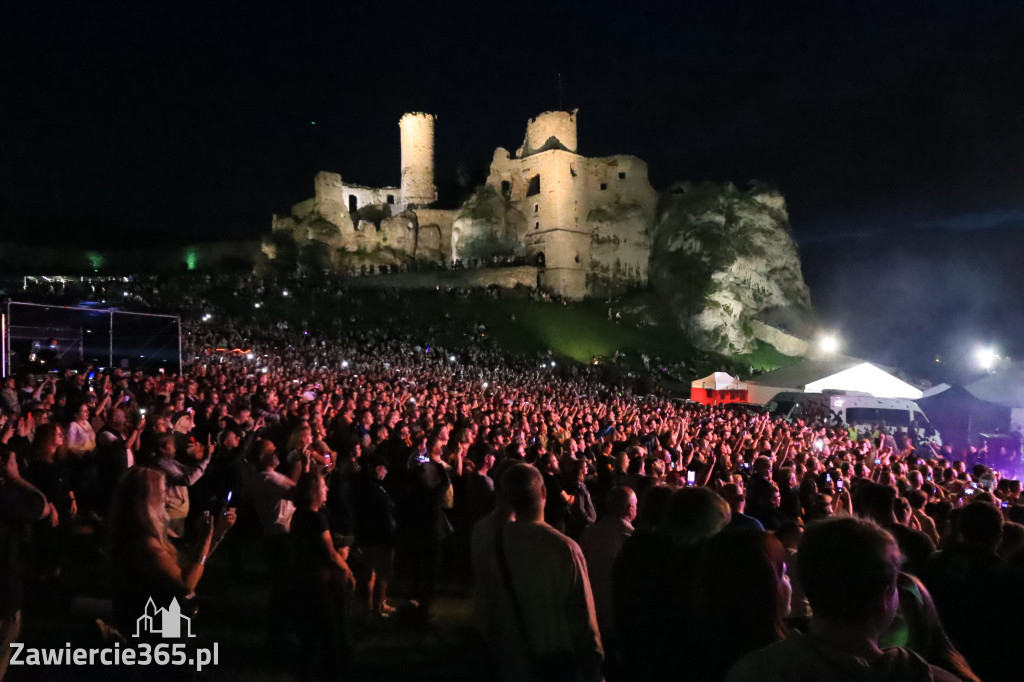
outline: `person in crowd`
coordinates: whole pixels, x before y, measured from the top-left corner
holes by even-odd
[[[901,646],[916,652],[931,664],[949,672],[965,682],[980,682],[962,654],[952,643],[944,630],[930,593],[919,579],[907,573],[901,573],[898,580],[899,605],[895,616],[887,631],[878,640],[882,648]]]
[[[114,622],[124,637],[135,633],[138,616],[145,613],[147,602],[151,599],[160,609],[176,600],[183,612],[191,610],[192,598],[204,571],[208,558],[236,519],[235,510],[229,509],[217,519],[204,518],[195,547],[178,549],[170,542],[169,519],[165,502],[167,491],[166,477],[158,470],[145,467],[132,467],[120,480],[114,492],[109,525],[110,555],[114,580]]]
[[[606,653],[606,670],[611,677],[616,674],[618,661],[617,644],[614,626],[613,597],[613,569],[615,560],[624,543],[634,532],[632,522],[637,516],[637,496],[629,487],[613,487],[607,494],[604,516],[585,529],[579,542],[587,562],[595,604],[599,628]]]
[[[7,375],[0,380],[0,414],[6,413],[16,415],[20,413],[20,404],[17,391],[16,378],[12,375]]]
[[[78,513],[75,492],[72,488],[67,464],[63,427],[57,424],[44,424],[36,429],[32,452],[24,477],[44,494],[49,502],[48,516],[35,525],[34,534],[36,579],[43,581],[60,577],[64,559],[68,525]]]
[[[22,609],[24,601],[24,577],[26,552],[30,525],[44,519],[51,510],[51,504],[41,492],[21,476],[16,456],[5,444],[0,444],[0,681],[4,678],[12,654],[11,643],[18,640],[22,623]]]
[[[406,524],[408,545],[414,578],[414,593],[421,619],[425,620],[429,618],[442,558],[442,543],[454,531],[444,511],[453,505],[454,493],[446,464],[442,460],[443,440],[435,435],[428,443],[425,461],[417,461],[411,473],[411,487],[409,493],[409,508]]]
[[[295,620],[302,644],[301,673],[304,679],[346,679],[352,670],[352,636],[350,614],[356,580],[348,564],[349,541],[336,542],[330,530],[324,506],[327,499],[327,486],[322,476],[314,472],[307,472],[301,475],[295,486],[295,511],[290,525],[294,557],[295,602],[293,606]]]
[[[172,432],[159,435],[156,440],[158,457],[153,466],[165,475],[167,481],[166,490],[166,506],[168,513],[168,532],[171,538],[180,539],[185,537],[186,522],[190,509],[190,499],[189,488],[201,478],[208,467],[213,450],[212,441],[205,445],[193,440],[183,454],[178,454],[177,440]]]
[[[997,554],[1002,534],[1003,520],[999,509],[987,502],[974,501],[961,509],[958,518],[958,538],[931,558],[922,576],[950,638],[983,680],[990,681],[1019,679],[1019,662],[1015,647],[1024,635],[1024,624],[1018,616],[1024,606],[1024,574]],[[998,595],[998,605],[985,598],[985,594]]]
[[[891,623],[898,607],[898,581],[902,560],[897,543],[889,533],[871,521],[847,516],[824,519],[807,528],[800,546],[800,578],[812,609],[811,632],[790,632],[785,639],[744,656],[726,675],[727,682],[785,682],[805,680],[864,680],[920,682],[953,682],[957,679],[953,674],[932,665],[910,650],[898,647],[883,649],[878,641]]]
[[[387,600],[388,586],[393,576],[397,529],[396,504],[383,484],[388,472],[386,460],[380,455],[368,459],[353,483],[352,490],[352,504],[354,515],[355,542],[363,557],[373,572],[368,591],[369,600],[368,607],[371,612],[387,616],[396,611]]]
[[[590,492],[585,482],[587,466],[585,461],[572,459],[568,459],[564,468],[564,490],[572,497],[572,502],[569,506],[565,533],[578,540],[586,528],[596,520],[597,514]]]
[[[574,496],[566,490],[558,459],[556,455],[548,453],[539,458],[538,465],[544,477],[544,482],[546,490],[545,515],[545,522],[560,532],[566,533],[568,529],[571,507],[575,502]]]
[[[141,417],[134,429],[129,426],[128,415],[118,406],[108,411],[106,424],[97,434],[97,444],[94,467],[96,483],[94,493],[95,499],[90,501],[95,514],[105,517],[109,510],[107,506],[113,497],[113,492],[121,476],[136,463],[133,449],[137,447],[140,436],[145,426],[145,418]]]
[[[701,654],[688,661],[687,673],[688,679],[719,682],[739,659],[756,650],[782,640],[786,633],[785,619],[789,615],[792,591],[787,572],[785,548],[775,536],[755,528],[742,531],[718,534],[707,541],[702,550],[696,579],[693,585],[692,611],[695,625],[690,645]]]
[[[495,505],[495,483],[490,475],[496,460],[495,456],[492,452],[482,451],[476,461],[478,462],[473,470],[466,473],[465,490],[466,494],[467,520],[471,526],[492,511]]]
[[[940,538],[935,521],[925,512],[925,506],[928,498],[921,488],[909,490],[906,496],[914,521],[923,533],[932,541],[933,545],[937,547],[940,543]],[[913,471],[909,473],[920,473]]]
[[[763,531],[764,529],[760,521],[744,513],[746,499],[741,484],[733,482],[725,485],[720,489],[719,493],[730,506],[731,520],[724,530],[731,531],[743,531],[756,530]]]
[[[508,680],[600,680],[603,652],[586,562],[579,545],[543,521],[546,490],[543,475],[533,466],[520,462],[509,468],[502,477],[502,489],[515,515],[515,520],[500,527],[481,552],[488,557],[478,567],[479,573],[474,577],[480,586],[487,620],[482,625],[484,637],[497,656],[499,677]]]
[[[245,495],[259,522],[264,557],[270,569],[270,596],[268,602],[268,643],[277,644],[284,635],[286,626],[285,617],[291,584],[289,572],[292,566],[292,543],[288,535],[295,507],[290,497],[296,483],[276,469],[281,465],[276,453],[276,447],[271,441],[263,439],[256,442],[255,473],[247,479]]]
[[[854,511],[860,516],[873,520],[892,534],[900,545],[901,551],[906,560],[905,570],[916,575],[923,569],[929,557],[935,550],[935,546],[925,534],[898,522],[895,511],[896,494],[891,487],[866,480],[854,490]]]
[[[624,544],[615,561],[613,571],[613,602],[614,628],[618,638],[624,680],[663,679],[674,674],[679,664],[675,654],[675,642],[689,641],[694,627],[690,610],[690,586],[697,573],[700,543],[720,531],[727,525],[730,515],[728,504],[716,493],[707,487],[688,487],[674,491],[668,501],[663,522],[656,530],[635,532]],[[650,589],[657,585],[657,598]]]
[[[68,427],[67,440],[67,450],[74,456],[79,458],[89,456],[96,448],[96,435],[91,423],[92,415],[92,408],[87,400],[78,406],[75,412],[75,418]]]

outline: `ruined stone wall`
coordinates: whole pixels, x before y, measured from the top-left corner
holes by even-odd
[[[562,149],[575,153],[577,149],[577,137],[576,110],[572,112],[558,111],[545,112],[529,120],[523,144],[517,152],[517,156],[523,158],[548,149],[557,148]]]
[[[354,206],[356,211],[371,206],[388,206],[391,213],[398,213],[406,208],[399,187],[374,188],[361,185],[344,183],[337,173],[319,172],[315,180],[315,194],[313,207],[322,217],[335,222],[344,213],[351,213]]]
[[[651,243],[650,236],[657,204],[657,195],[649,183],[646,163],[636,157],[625,155],[617,155],[612,157],[585,159],[583,178],[585,202],[585,223],[591,234],[590,260],[588,266],[590,286],[597,295],[626,286],[643,286],[647,284]]]
[[[401,118],[399,123],[401,134],[401,193],[407,205],[414,206],[425,206],[437,201],[437,192],[434,183],[434,126],[435,118],[432,114],[418,113],[407,113]]]
[[[300,220],[308,217],[313,213],[316,208],[316,200],[311,198],[295,204],[291,208],[291,215]]]
[[[651,229],[658,197],[648,181],[646,164],[638,158],[625,155],[596,159],[590,159],[558,149],[535,152],[520,158],[511,158],[506,150],[499,148],[494,155],[487,184],[497,192],[503,192],[526,220],[523,242],[529,255],[536,258],[541,254],[549,273],[542,276],[542,284],[566,295],[580,298],[592,285],[596,294],[647,284]],[[547,134],[553,125],[569,119],[566,111],[564,117],[542,116],[530,125],[536,126],[535,135]],[[531,133],[528,129],[526,146],[530,145]]]
[[[421,242],[425,239],[432,237],[432,230],[436,227],[438,243],[437,248],[442,260],[447,261],[452,260],[452,237],[453,223],[458,214],[458,210],[427,209],[422,208],[414,210],[418,221]]]
[[[370,288],[391,287],[405,289],[466,288],[487,288],[493,286],[509,289],[520,287],[536,289],[539,269],[530,265],[504,268],[483,268],[464,270],[453,270],[430,272],[410,272],[349,278],[346,283],[353,288]]]
[[[595,295],[605,295],[625,286],[644,286],[648,283],[650,250],[651,246],[649,235],[650,217],[637,206],[591,210],[589,214],[588,225],[591,229],[589,251],[588,283]]]
[[[567,298],[577,300],[583,299],[587,295],[586,274],[583,269],[556,268],[558,269],[544,268],[540,273],[540,284],[542,288],[555,292]]]
[[[649,208],[652,214],[657,203],[657,194],[651,186],[648,177],[647,164],[637,157],[626,155],[617,155],[603,158],[584,158],[586,193],[590,201],[591,208],[609,204],[637,204]]]
[[[405,204],[402,200],[400,188],[395,187],[373,188],[357,185],[344,185],[341,189],[341,196],[346,210],[350,211],[354,203],[357,210],[370,206],[389,206],[391,213],[399,213],[405,209]]]
[[[524,254],[545,267],[541,284],[569,297],[580,298],[592,287],[600,294],[647,282],[651,227],[657,198],[647,179],[647,165],[638,158],[625,155],[590,160],[575,153],[577,146],[576,112],[544,112],[529,120],[522,147],[513,155],[501,147],[495,151],[486,185],[494,192],[486,196],[479,192],[457,212],[418,208],[437,199],[433,179],[433,115],[417,113],[404,115],[400,121],[402,148],[401,188],[372,188],[344,183],[340,175],[323,172],[316,177],[316,198],[294,206],[292,219],[274,218],[275,227],[293,231],[298,243],[319,242],[339,257],[334,260],[372,264],[379,251],[386,262],[408,258],[431,261]]]

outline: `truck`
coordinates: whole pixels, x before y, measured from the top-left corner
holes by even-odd
[[[770,413],[783,415],[790,420],[801,418],[822,418],[829,422],[853,427],[861,437],[869,434],[878,426],[908,430],[925,428],[929,423],[924,411],[913,400],[902,398],[881,398],[865,393],[842,391],[827,391],[822,393],[782,392],[777,394],[766,404]]]

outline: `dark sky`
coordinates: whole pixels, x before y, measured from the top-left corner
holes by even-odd
[[[399,177],[399,116],[408,110],[437,113],[437,181],[446,204],[458,202],[460,175],[481,183],[495,146],[518,147],[528,116],[560,106],[579,109],[580,152],[588,155],[632,153],[649,162],[651,180],[658,190],[675,180],[767,180],[784,191],[816,305],[822,316],[881,359],[910,343],[918,356],[938,352],[943,328],[1010,344],[1024,337],[1021,262],[1024,246],[1024,2],[806,1],[716,0],[668,3],[586,2],[338,2],[306,3],[234,2],[56,3],[1,0],[0,13],[0,240],[109,244],[259,236],[269,229],[270,216],[311,195],[313,174],[330,169],[361,185],[397,184]],[[864,331],[877,318],[879,332]]]

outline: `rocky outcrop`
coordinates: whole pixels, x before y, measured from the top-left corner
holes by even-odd
[[[760,187],[743,192],[731,184],[680,183],[671,187],[660,199],[650,262],[650,277],[652,285],[668,304],[682,328],[697,347],[724,353],[744,353],[754,349],[758,336],[752,322],[769,312],[776,317],[785,310],[788,318],[807,321],[813,318],[809,291],[803,279],[798,251],[791,235],[784,199],[778,192]]]
[[[526,221],[522,213],[511,206],[508,201],[489,185],[483,185],[464,203],[452,225],[452,258],[466,260],[477,258],[485,261],[493,256],[520,255],[524,252],[522,237],[526,232]]]

